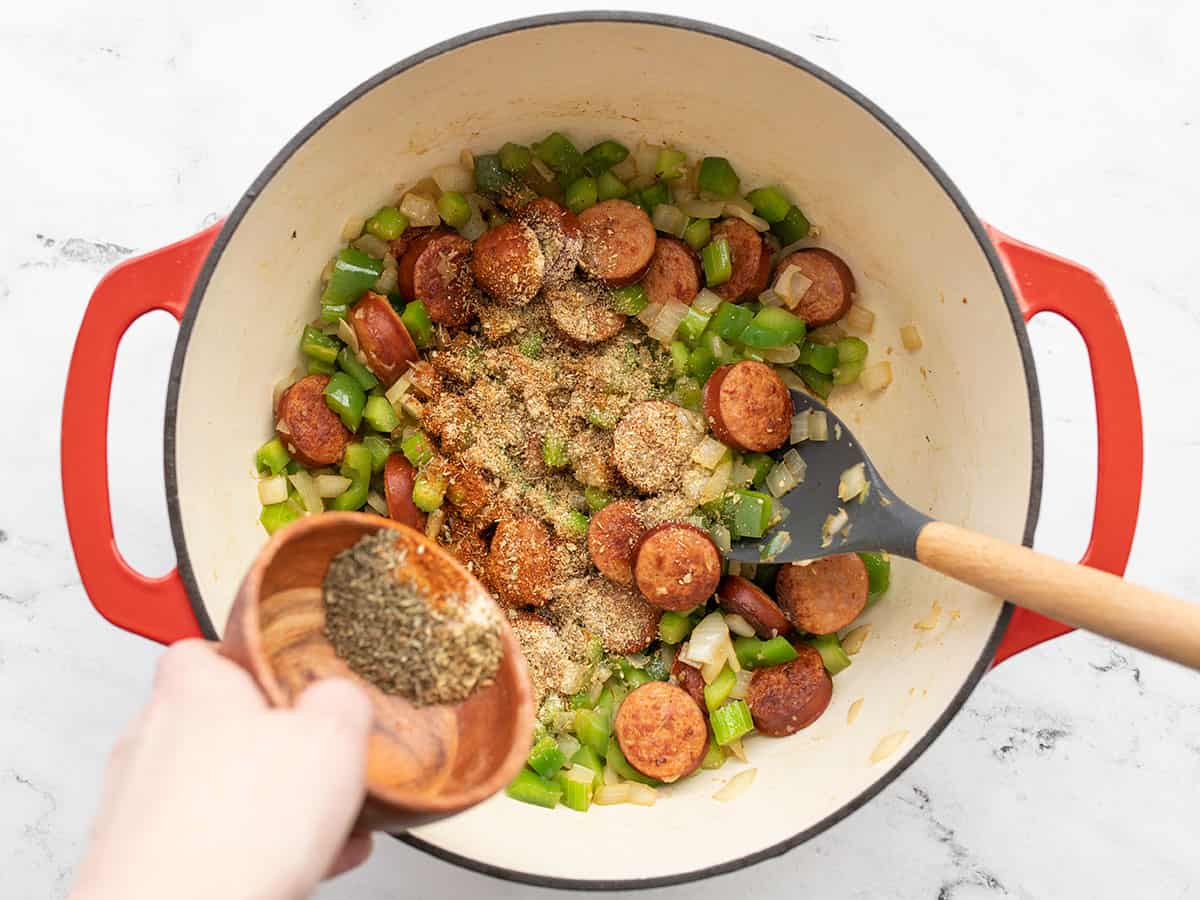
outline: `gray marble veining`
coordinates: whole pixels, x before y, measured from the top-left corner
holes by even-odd
[[[19,898],[62,897],[82,852],[108,749],[146,695],[158,648],[114,629],[92,612],[79,582],[63,524],[56,453],[64,370],[88,295],[104,271],[127,256],[176,239],[218,219],[287,137],[347,88],[403,55],[489,20],[551,10],[549,4],[414,6],[352,0],[310,11],[277,2],[178,5],[126,0],[117,4],[42,4],[7,10],[0,34],[0,78],[9,88],[0,109],[0,332],[0,380],[6,385],[0,483],[0,896]],[[858,0],[816,8],[695,0],[657,8],[723,23],[790,47],[837,73],[885,106],[939,159],[979,211],[1002,229],[1096,268],[1120,305],[1139,367],[1147,434],[1145,497],[1129,575],[1153,587],[1200,597],[1189,510],[1200,492],[1186,477],[1200,446],[1200,411],[1193,393],[1199,372],[1200,302],[1194,297],[1200,64],[1194,50],[1200,6],[1176,0],[1122,6],[1019,0],[986,10],[946,0],[891,5]],[[989,674],[954,723],[915,766],[872,803],[826,834],[779,859],[699,887],[658,890],[643,896],[681,898],[702,891],[760,897],[927,898],[1200,897],[1200,677],[1091,636],[1075,634],[1030,651]],[[114,396],[113,489],[119,541],[134,565],[156,574],[172,565],[161,485],[161,410],[175,325],[163,318],[140,324],[128,342]],[[1095,465],[1087,367],[1072,329],[1050,319],[1031,325],[1044,398],[1047,440],[1046,489],[1037,546],[1075,557],[1086,542]],[[369,865],[321,889],[321,898],[549,896],[553,892],[488,880],[383,840]]]

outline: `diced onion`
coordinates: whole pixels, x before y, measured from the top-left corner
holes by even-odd
[[[784,305],[793,308],[797,305],[814,283],[801,270],[798,266],[788,265],[783,272],[779,274],[773,286],[773,292],[783,298]]]
[[[402,199],[399,209],[409,220],[410,227],[432,227],[441,224],[441,218],[435,202],[429,197],[409,191]]]
[[[809,439],[815,441],[824,441],[828,440],[828,422],[827,417],[824,411],[813,410],[809,412],[808,435]]]
[[[597,805],[616,805],[630,802],[630,786],[634,782],[628,782],[623,784],[605,784],[595,791],[592,802]]]
[[[358,354],[360,350],[360,347],[356,332],[346,319],[343,318],[338,320],[338,328],[337,333],[339,338],[348,345],[353,353]]]
[[[484,218],[478,195],[472,193],[467,195],[467,201],[471,211],[470,219],[458,231],[461,236],[469,240],[475,240],[487,231],[487,224]]]
[[[637,163],[633,153],[611,168],[612,174],[622,181],[627,183],[631,179],[637,175]]]
[[[678,201],[679,208],[687,215],[694,218],[714,219],[722,215],[725,207],[724,202],[717,200],[708,200],[692,197],[694,198]]]
[[[774,369],[789,390],[794,390],[807,391],[808,389],[802,378],[796,372],[786,367],[778,366]]]
[[[284,392],[296,382],[300,377],[299,369],[295,369],[283,378],[279,379],[273,386],[272,391],[272,408],[273,410],[278,408],[280,398]]]
[[[765,483],[771,495],[778,498],[789,492],[799,484],[789,468],[780,461],[774,465],[767,474]]]
[[[821,547],[828,547],[832,542],[833,536],[840,531],[848,524],[849,518],[848,514],[845,509],[839,507],[837,511],[826,518],[822,528],[822,538]]]
[[[410,394],[406,394],[402,399],[401,404],[402,411],[417,421],[422,417],[424,409],[424,404]]]
[[[774,364],[789,364],[794,362],[800,358],[800,348],[796,343],[782,347],[776,348],[766,348],[759,351],[765,361]]]
[[[907,737],[909,732],[906,730],[902,730],[884,736],[879,742],[873,751],[870,756],[870,762],[873,764],[881,761],[896,751],[903,743]]]
[[[907,350],[914,351],[921,349],[923,345],[923,340],[916,323],[910,323],[900,327],[900,336],[902,344]]]
[[[287,479],[283,476],[278,475],[262,479],[258,483],[258,494],[260,502],[264,505],[268,505],[285,502],[288,497]]]
[[[747,696],[750,683],[753,677],[753,671],[745,669],[737,673],[735,684],[730,693],[731,699],[743,699]]]
[[[691,305],[698,311],[703,313],[710,314],[714,313],[723,301],[721,297],[707,288],[703,288],[693,300]]]
[[[373,234],[365,233],[352,242],[352,246],[366,254],[375,258],[382,259],[388,254],[389,246],[387,242]]]
[[[811,246],[811,235],[782,247],[774,254],[773,264],[779,260],[797,251]]]
[[[726,215],[738,218],[742,220],[748,224],[758,232],[767,232],[770,228],[770,224],[766,220],[754,215],[752,211],[748,212],[734,201],[727,201],[724,206],[724,211]]]
[[[742,740],[740,738],[724,746],[726,751],[742,762],[748,762],[748,758],[745,752]]]
[[[792,444],[800,443],[808,439],[809,435],[809,426],[810,420],[808,411],[795,414],[792,418],[789,442]]]
[[[781,460],[782,464],[786,466],[792,474],[797,483],[801,483],[805,480],[807,468],[806,462],[794,448],[787,451],[783,456]]]
[[[710,533],[714,542],[720,551],[727,552],[731,550],[732,542],[732,536],[730,530],[722,524],[718,523],[712,527]]]
[[[341,238],[347,242],[355,240],[362,234],[365,223],[365,218],[361,216],[351,216],[344,223],[341,233]]]
[[[386,399],[395,407],[412,386],[411,376],[409,372],[404,372],[397,380],[385,393]]]
[[[689,308],[684,304],[671,299],[662,309],[647,332],[650,337],[663,343],[667,343],[673,338],[678,327],[686,316]]]
[[[917,630],[934,630],[939,623],[941,615],[942,609],[939,601],[935,599],[932,603],[929,613],[922,619],[914,623],[913,628]]]
[[[591,769],[579,764],[574,764],[562,774],[566,780],[578,783],[591,784],[594,779],[596,773]],[[580,746],[578,741],[574,741],[576,751]],[[574,751],[567,755],[569,759],[573,755]]]
[[[662,303],[652,301],[645,306],[636,316],[639,321],[648,328],[650,327],[661,312],[663,308]]]
[[[275,430],[281,434],[288,435],[292,434],[290,428],[287,424],[286,420],[281,419],[276,422]]]
[[[748,623],[744,617],[736,613],[725,613],[724,619],[727,626],[732,633],[742,637],[751,637],[755,635],[755,630],[753,626]]]
[[[875,320],[875,314],[870,310],[854,302],[847,313],[844,320],[848,328],[867,333],[871,331]]]
[[[848,725],[853,724],[861,710],[864,698],[860,697],[851,703],[847,713],[847,717],[846,721]]]
[[[691,632],[686,649],[686,655],[681,651],[680,657],[686,662],[699,666],[715,663],[723,664],[731,647],[728,628],[721,613],[715,610],[703,618]]]
[[[431,539],[436,539],[443,526],[445,518],[445,509],[440,507],[428,515],[426,524],[425,535]]]
[[[631,178],[627,183],[627,187],[630,192],[637,192],[653,184],[655,180],[653,173],[641,173]]]
[[[856,655],[861,649],[871,632],[871,624],[865,624],[857,627],[848,632],[841,640],[841,644],[845,652],[849,655]]]
[[[639,175],[649,175],[653,176],[657,163],[659,152],[662,148],[655,145],[650,145],[641,140],[633,153]]]
[[[475,187],[473,173],[459,164],[436,166],[431,173],[432,178],[443,192],[454,191],[465,193],[473,191]]]
[[[821,326],[807,333],[807,337],[811,342],[822,344],[833,344],[847,336],[847,332],[841,326],[836,323],[832,323],[827,325]]]
[[[893,379],[892,367],[890,361],[884,361],[865,368],[860,375],[859,382],[863,389],[869,392],[876,392],[882,390],[890,385]]]
[[[747,465],[739,458],[734,464],[730,476],[730,485],[737,487],[745,486],[751,483],[755,474],[755,469]]]
[[[337,261],[332,257],[323,268],[320,277],[322,286],[327,285],[331,278]]]
[[[368,492],[366,503],[369,507],[377,513],[386,517],[388,510],[386,500],[382,495],[375,491]]]
[[[678,238],[682,236],[687,225],[688,218],[680,209],[673,205],[665,203],[660,203],[654,207],[651,217],[655,229],[666,233]]]
[[[314,482],[318,495],[322,498],[332,498],[340,495],[350,488],[352,483],[351,479],[340,475],[330,474],[315,475]]]
[[[657,796],[656,790],[650,786],[636,782],[629,782],[629,802],[635,805],[646,806],[653,806]]]
[[[459,160],[459,164],[465,169],[473,172],[475,160],[474,155],[470,149],[465,147],[460,151]]]
[[[858,497],[868,488],[868,482],[865,473],[865,464],[860,462],[848,468],[841,473],[838,486],[838,497],[840,501],[846,502]]]
[[[692,452],[691,461],[711,470],[716,468],[729,452],[728,448],[722,443],[709,436],[705,436]]]
[[[317,491],[313,477],[303,469],[293,474],[289,475],[289,479],[295,487],[300,497],[303,506],[307,513],[313,514],[322,512],[324,508],[321,497]]]
[[[713,794],[713,799],[722,802],[729,802],[742,795],[754,782],[757,771],[754,767],[743,771],[734,776],[725,786]]]
[[[383,271],[373,286],[373,290],[377,293],[384,294],[390,294],[395,292],[398,284],[398,270],[394,267],[385,267]]]
[[[732,469],[732,460],[726,460],[718,465],[713,471],[712,475],[705,484],[699,496],[699,502],[703,504],[717,499],[724,493],[728,486]]]
[[[691,500],[698,501],[711,475],[710,471],[700,466],[692,465],[684,473],[682,481],[682,491]]]
[[[780,307],[784,305],[784,300],[771,289],[766,289],[757,296],[757,300],[764,306],[773,306]]]

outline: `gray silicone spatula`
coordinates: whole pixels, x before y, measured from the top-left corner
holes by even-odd
[[[789,511],[785,522],[760,540],[736,542],[726,557],[740,562],[761,562],[774,549],[770,562],[784,563],[802,561],[850,551],[884,550],[914,560],[934,570],[1052,618],[1196,668],[1200,668],[1200,605],[1131,584],[1110,574],[1079,565],[1067,563],[1026,548],[930,518],[903,501],[889,488],[856,438],[833,412],[809,395],[792,390],[794,411],[822,411],[826,416],[827,440],[806,440],[796,446],[806,465],[804,481],[778,499]],[[867,487],[864,498],[838,499],[843,474],[861,464]],[[786,531],[790,541],[780,549],[779,531]],[[856,487],[853,473],[847,477],[847,490]],[[780,459],[789,447],[785,447],[773,454]]]

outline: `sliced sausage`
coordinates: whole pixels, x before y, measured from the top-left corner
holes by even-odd
[[[607,289],[597,283],[574,280],[560,287],[545,292],[550,318],[557,330],[567,339],[577,345],[585,346],[598,344],[613,337],[620,332],[627,318],[612,307]]]
[[[633,554],[633,573],[635,584],[647,601],[663,609],[677,611],[688,610],[706,601],[715,592],[721,577],[721,555],[708,533],[693,525],[679,522],[665,522],[647,531],[638,541]]]
[[[386,387],[391,387],[411,365],[420,360],[419,352],[406,327],[385,296],[372,292],[368,292],[350,309],[349,318],[366,365]]]
[[[650,265],[640,282],[650,302],[665,303],[673,301],[690,305],[702,286],[700,261],[690,246],[676,238],[658,237]]]
[[[463,452],[473,444],[477,436],[479,425],[478,419],[465,400],[454,394],[443,394],[438,399],[427,402],[422,409],[421,418],[421,425],[436,438],[442,451],[448,454],[457,454]]]
[[[621,750],[631,766],[648,777],[666,782],[672,782],[695,771],[705,756],[708,746],[708,731],[705,718],[693,700],[683,689],[665,682],[654,681],[644,684],[628,694],[618,710],[614,724],[614,730]]]
[[[527,204],[515,212],[513,219],[529,226],[536,235],[545,259],[543,287],[548,288],[558,287],[573,279],[578,262],[583,241],[581,227],[575,214],[548,198],[542,197]]]
[[[712,230],[712,238],[724,237],[728,242],[732,259],[732,274],[729,280],[713,289],[716,294],[726,301],[753,300],[766,289],[770,275],[770,261],[771,253],[762,236],[751,226],[741,219],[730,217],[720,221]]]
[[[761,733],[772,736],[784,736],[792,734],[815,722],[827,708],[832,696],[833,684],[818,651],[806,644],[796,644],[798,657],[788,663],[756,670],[748,687],[746,699],[756,729]]]
[[[706,704],[704,696],[704,682],[700,669],[682,661],[677,657],[673,662],[670,674],[677,684],[696,702],[703,712],[707,712]]]
[[[446,498],[462,518],[474,522],[481,528],[494,519],[490,514],[495,489],[487,477],[473,466],[455,461],[447,464]]]
[[[726,575],[721,581],[717,591],[720,606],[729,612],[738,614],[750,624],[759,638],[766,640],[779,635],[788,633],[791,629],[791,625],[777,604],[771,599],[769,595],[752,582],[740,576]]]
[[[812,283],[793,311],[812,328],[836,322],[846,314],[853,302],[856,286],[854,276],[844,261],[830,251],[820,248],[810,248],[794,252],[780,260],[776,268],[776,274],[784,272],[789,265],[797,267]]]
[[[473,524],[465,521],[453,511],[447,515],[442,531],[438,537],[443,544],[474,576],[483,580],[485,576],[486,561],[489,553],[488,545]]]
[[[535,232],[528,225],[515,221],[509,221],[484,233],[475,241],[471,258],[471,271],[479,287],[491,297],[501,302],[519,306],[528,303],[542,287],[546,265],[546,260]]]
[[[703,407],[708,424],[716,437],[723,443],[741,451],[766,452],[779,448],[787,441],[790,431],[793,408],[790,392],[780,377],[769,365],[753,360],[747,360],[717,368],[706,382],[703,389]]]
[[[480,299],[480,292],[473,279],[470,264],[472,243],[456,233],[443,229],[435,229],[411,241],[398,264],[398,291],[404,299],[410,301],[418,299],[424,303],[432,320],[451,327],[463,327],[475,318]]]
[[[689,413],[680,407],[665,401],[650,400],[636,404],[629,409],[617,424],[613,433],[613,461],[621,475],[639,491],[650,494],[678,488],[692,452],[703,436]]]
[[[656,232],[650,218],[642,208],[622,199],[612,199],[593,205],[578,215],[583,237],[579,264],[587,274],[615,287],[631,284],[639,279],[649,266],[656,245]]]
[[[866,567],[856,553],[846,553],[822,558],[805,565],[781,565],[776,580],[776,598],[781,609],[797,630],[819,635],[830,634],[847,626],[865,609],[869,583]]]
[[[485,568],[487,582],[500,602],[510,607],[541,606],[546,602],[552,574],[551,540],[549,531],[541,521],[531,516],[501,520],[494,533]]]
[[[417,508],[413,501],[412,492],[417,473],[411,463],[401,454],[393,453],[387,459],[384,465],[383,476],[384,494],[390,518],[402,524],[424,531],[427,519],[426,514]]]
[[[633,550],[645,529],[636,505],[633,501],[625,500],[611,503],[593,515],[588,528],[587,541],[589,553],[594,564],[601,574],[619,584],[630,586],[633,582],[632,563]]]
[[[402,258],[414,241],[434,230],[432,227],[408,227],[400,237],[389,242],[389,250],[392,256],[398,261]],[[442,229],[443,233],[448,229]]]
[[[324,391],[330,380],[328,375],[315,374],[304,377],[292,385],[280,396],[277,413],[277,433],[290,454],[301,464],[310,467],[332,465],[339,462],[352,437],[337,414],[330,409],[324,398]]]

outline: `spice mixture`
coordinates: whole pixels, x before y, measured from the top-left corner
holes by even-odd
[[[426,597],[402,574],[407,553],[387,530],[381,530],[363,538],[333,558],[325,577],[326,635],[341,658],[354,670],[386,693],[402,695],[418,705],[457,703],[493,680],[503,654],[498,625],[489,607],[465,603],[460,597]]]

